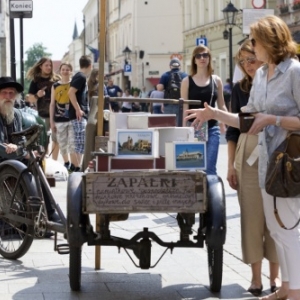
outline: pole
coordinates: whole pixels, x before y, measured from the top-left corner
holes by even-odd
[[[100,27],[98,39],[99,45],[99,61],[98,84],[99,82],[98,91],[98,106],[97,127],[97,135],[102,137],[103,133],[104,121],[103,115],[104,101],[104,73],[105,53],[106,21],[106,0],[99,0],[98,11],[99,9],[99,23]],[[101,247],[96,245],[95,250],[95,269],[98,270],[101,268]],[[100,232],[101,228],[100,224],[101,220],[101,216],[98,214],[96,214],[96,224],[97,232]]]
[[[142,84],[143,88],[145,84],[144,81],[144,62],[142,62]]]
[[[232,90],[233,71],[233,68],[232,63],[233,65],[232,58],[232,27],[229,27],[229,70],[230,86]]]
[[[24,52],[23,35],[23,17],[20,17],[20,65],[21,63],[20,68],[21,75],[20,73],[21,84],[24,88],[24,57]]]
[[[10,18],[10,47],[11,71],[11,76],[15,81],[16,79],[16,66],[15,49],[15,41],[14,24],[14,19],[12,18]]]

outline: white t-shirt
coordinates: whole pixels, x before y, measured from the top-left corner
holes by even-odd
[[[123,102],[122,105],[122,107],[126,108],[131,110],[132,108],[132,103],[130,102]],[[122,97],[130,98],[134,98],[133,97],[132,95],[127,96],[125,95],[127,94],[123,93]]]

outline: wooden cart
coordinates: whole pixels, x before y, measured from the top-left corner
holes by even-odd
[[[225,198],[223,184],[219,176],[207,175],[201,171],[166,171],[155,170],[151,171],[127,171],[84,173],[72,173],[69,178],[67,202],[67,232],[70,249],[70,285],[72,290],[79,290],[81,283],[81,247],[85,243],[91,246],[114,246],[125,249],[126,253],[130,256],[127,249],[131,249],[139,262],[136,266],[142,269],[148,269],[154,267],[157,263],[151,263],[151,245],[153,241],[166,249],[165,254],[168,249],[172,250],[178,247],[195,248],[203,248],[206,243],[208,258],[208,267],[211,292],[220,292],[222,280],[223,246],[225,242],[226,230]],[[154,232],[150,231],[146,227],[137,232],[129,239],[125,239],[121,236],[112,236],[110,229],[110,223],[117,220],[126,220],[129,214],[138,213],[154,213],[154,212],[177,213],[177,222],[180,229],[180,234],[177,241],[165,242]],[[90,222],[89,214],[96,214],[100,215],[98,229],[94,229]],[[199,223],[195,225],[195,219],[199,219]],[[195,218],[196,214],[200,218]]]

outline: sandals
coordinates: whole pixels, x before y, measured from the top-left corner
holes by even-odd
[[[263,288],[262,284],[260,288],[252,288],[250,287],[247,291],[249,292],[256,297],[260,296],[262,292]]]
[[[278,292],[278,291],[277,289],[274,293],[262,298],[259,298],[259,300],[288,300],[287,297],[288,296],[279,297]],[[275,298],[273,296],[274,294]]]

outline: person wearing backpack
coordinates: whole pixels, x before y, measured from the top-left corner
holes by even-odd
[[[157,86],[157,91],[164,91],[164,99],[179,99],[180,97],[181,83],[182,79],[188,76],[185,72],[180,71],[181,64],[179,59],[173,58],[170,62],[170,71],[163,73]],[[183,124],[179,124],[179,104],[170,104],[164,103],[164,114],[176,114],[176,126],[180,126]]]

